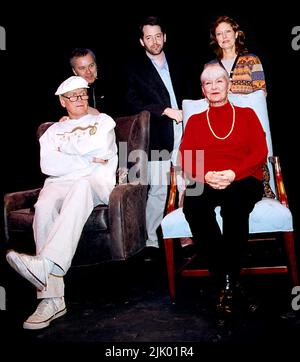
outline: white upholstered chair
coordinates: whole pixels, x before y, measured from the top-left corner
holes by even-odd
[[[279,158],[273,155],[272,141],[269,124],[266,100],[263,91],[261,90],[246,95],[234,94],[230,94],[229,99],[233,104],[242,107],[249,107],[253,108],[261,122],[266,134],[268,149],[268,166],[270,174],[270,186],[277,198],[264,198],[257,203],[250,215],[249,226],[249,240],[259,241],[268,239],[273,240],[281,234],[283,237],[287,263],[280,265],[254,266],[242,268],[241,274],[250,274],[289,273],[293,285],[299,285],[295,252],[292,215],[288,206],[288,202],[282,178]],[[175,301],[175,281],[178,276],[208,276],[210,272],[206,269],[189,269],[188,264],[193,258],[186,260],[185,264],[176,269],[176,264],[174,258],[174,243],[178,238],[185,237],[192,237],[191,231],[183,213],[182,208],[175,208],[176,180],[175,170],[172,170],[171,177],[170,195],[167,208],[167,213],[161,224],[162,231],[165,247],[169,289],[171,300]],[[199,100],[183,100],[184,127],[192,114],[204,112],[209,105],[205,99]],[[216,207],[216,217],[220,228],[222,231],[222,218],[220,215],[220,207]]]

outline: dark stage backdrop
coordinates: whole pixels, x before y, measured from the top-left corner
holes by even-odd
[[[35,133],[37,127],[41,122],[58,119],[63,112],[54,93],[58,85],[71,74],[68,62],[70,51],[75,47],[91,47],[97,55],[99,67],[99,76],[105,80],[109,94],[113,96],[112,108],[114,115],[121,115],[123,109],[119,106],[123,87],[120,71],[126,59],[140,50],[137,28],[140,18],[147,14],[161,15],[167,24],[167,47],[191,59],[195,67],[200,72],[205,62],[213,57],[209,47],[209,26],[216,16],[226,14],[235,18],[245,32],[248,48],[260,57],[264,67],[268,89],[268,104],[274,151],[280,156],[291,207],[294,213],[296,229],[299,233],[300,206],[298,202],[298,177],[299,170],[296,156],[299,152],[299,117],[300,51],[300,41],[293,32],[293,27],[300,27],[299,13],[294,4],[286,2],[263,11],[259,7],[260,3],[238,2],[228,2],[226,7],[210,1],[204,6],[204,2],[184,1],[181,6],[169,5],[154,2],[141,4],[141,7],[149,6],[148,11],[141,11],[129,1],[121,6],[114,2],[110,10],[95,10],[93,2],[76,6],[69,2],[65,6],[71,7],[67,13],[52,1],[50,5],[41,4],[35,7],[16,5],[17,9],[1,10],[0,25],[6,30],[6,50],[0,50],[1,70],[1,88],[2,164],[4,164],[2,180],[2,193],[40,186],[43,180],[39,167],[39,147]],[[133,6],[138,15],[132,14]],[[101,8],[101,1],[96,5]]]

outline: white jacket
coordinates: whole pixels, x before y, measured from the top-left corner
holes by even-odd
[[[50,126],[40,138],[40,162],[42,173],[51,176],[46,179],[46,182],[54,182],[70,180],[74,180],[89,175],[99,168],[104,168],[106,172],[115,178],[115,174],[117,166],[117,148],[114,129],[115,123],[113,119],[106,114],[102,113],[99,115],[86,115],[78,119],[69,119],[63,122],[57,122]],[[94,157],[108,160],[107,164],[101,164],[93,162]]]

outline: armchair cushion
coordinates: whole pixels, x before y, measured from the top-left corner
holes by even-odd
[[[274,232],[293,231],[293,225],[291,211],[277,200],[268,198],[263,198],[261,201],[257,202],[253,210],[250,215],[249,224],[249,230],[250,234]],[[188,222],[187,222],[183,213],[182,208],[178,208],[164,217],[161,224],[163,236],[164,239],[169,238],[191,237],[192,235]],[[220,214],[220,207],[216,207],[215,211],[216,213],[216,218],[220,228],[222,231],[222,218]]]
[[[268,156],[272,156],[273,154],[271,135],[270,131],[266,99],[263,90],[259,90],[248,94],[237,94],[229,93],[229,100],[235,105],[241,107],[249,107],[253,109],[257,115],[266,134],[266,137],[268,149]],[[185,126],[190,116],[197,113],[200,113],[206,110],[208,106],[208,103],[206,99],[192,100],[187,100],[183,100],[182,108],[183,110],[183,122]],[[264,194],[265,197],[276,198],[274,193],[275,187],[273,169],[271,164],[268,160],[263,170]]]

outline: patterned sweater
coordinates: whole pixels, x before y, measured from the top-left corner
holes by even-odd
[[[250,53],[246,53],[240,55],[237,61],[231,74],[231,79],[232,83],[230,91],[233,93],[247,94],[255,91],[261,89],[266,93],[266,85],[264,73],[263,69],[262,64],[258,56]],[[220,62],[216,59],[210,62],[211,63]]]
[[[236,93],[247,94],[260,89],[263,89],[266,94],[266,86],[264,73],[262,65],[259,58],[253,54],[246,54],[244,55],[240,55],[236,64],[233,71],[232,77],[232,81],[231,92]]]

